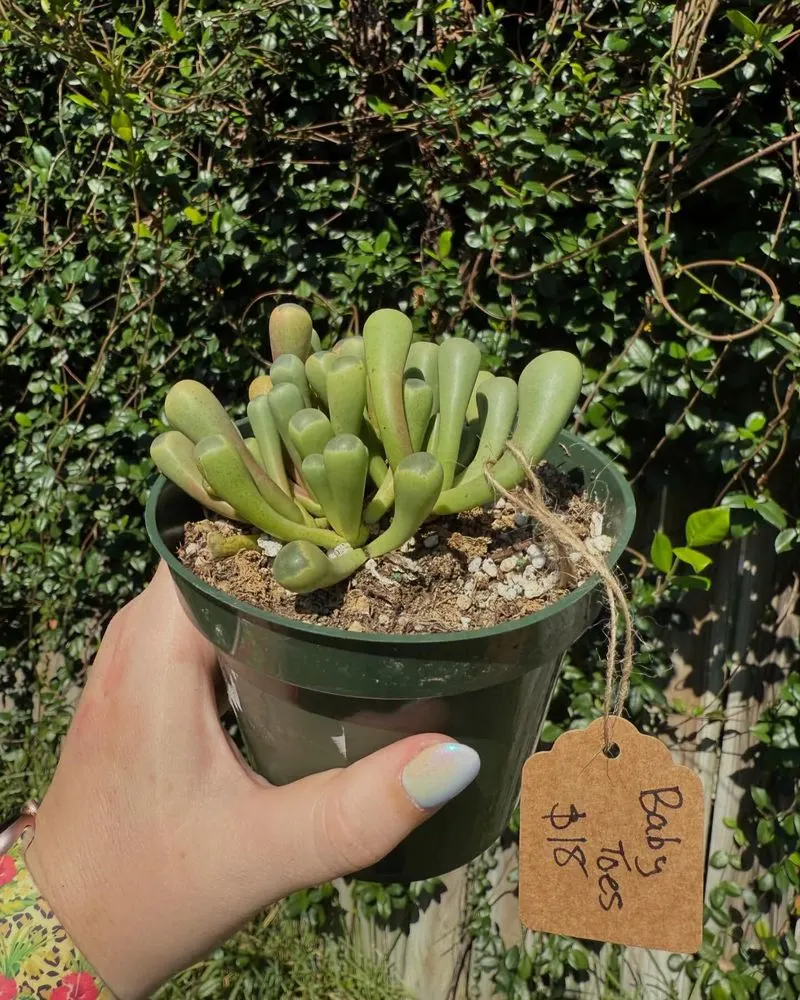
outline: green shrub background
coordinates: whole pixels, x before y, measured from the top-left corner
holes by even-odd
[[[585,394],[575,424],[629,473],[645,510],[666,483],[698,508],[725,499],[735,510],[735,534],[767,521],[780,552],[797,552],[800,176],[793,123],[800,118],[797,5],[786,3],[492,3],[422,0],[102,2],[98,0],[0,0],[0,429],[1,682],[12,697],[3,713],[4,807],[45,786],[74,687],[111,614],[141,587],[154,563],[143,531],[142,509],[152,472],[147,453],[167,387],[180,376],[204,379],[229,404],[242,408],[247,380],[265,367],[267,313],[287,293],[311,307],[318,330],[331,339],[358,328],[369,309],[392,304],[407,310],[422,334],[474,337],[491,369],[513,368],[533,351],[559,346],[580,351],[586,366]],[[786,935],[723,972],[713,955],[685,970],[702,984],[702,996],[796,997],[800,972],[789,915]],[[642,641],[633,688],[632,712],[654,725],[665,708],[660,682],[668,668],[650,616],[666,595],[646,555],[635,591]],[[565,674],[550,731],[597,715],[602,689],[599,656],[591,644]],[[505,996],[529,996],[536,976],[556,997],[567,969],[581,970],[580,950],[555,943],[533,972],[501,957],[486,966]],[[791,811],[773,824],[785,834],[786,905],[792,910]],[[780,721],[798,718],[797,690],[789,685]],[[797,754],[796,720],[782,749]],[[775,720],[764,720],[763,741],[773,742]],[[741,260],[756,270],[701,262]]]

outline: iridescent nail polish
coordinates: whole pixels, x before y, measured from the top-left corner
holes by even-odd
[[[476,777],[480,769],[480,757],[476,751],[460,743],[451,742],[432,745],[423,750],[407,764],[402,773],[402,783],[407,794],[422,809],[437,808],[452,799],[467,787]]]

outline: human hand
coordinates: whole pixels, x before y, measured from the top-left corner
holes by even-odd
[[[208,953],[262,907],[298,889],[364,868],[382,858],[435,810],[472,782],[480,765],[475,751],[435,734],[410,737],[344,769],[311,776],[288,786],[273,787],[249,769],[219,723],[215,694],[216,657],[212,646],[190,625],[166,567],[162,563],[149,587],[114,618],[104,637],[64,745],[57,771],[38,813],[35,836],[26,857],[37,885],[74,941],[117,997],[126,1000],[144,997],[175,972]]]

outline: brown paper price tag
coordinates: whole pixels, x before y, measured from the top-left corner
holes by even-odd
[[[620,752],[613,759],[604,754],[604,723],[601,718],[583,730],[564,733],[549,751],[532,755],[523,770],[520,827],[520,909],[522,921],[528,928],[563,935],[682,953],[695,953],[702,943],[704,860],[703,788],[699,776],[686,767],[674,764],[668,749],[655,738],[640,734],[632,724],[618,717],[609,719],[609,735]]]

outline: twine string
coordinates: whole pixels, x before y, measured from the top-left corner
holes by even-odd
[[[524,490],[513,495],[494,479],[489,464],[484,467],[484,474],[489,485],[515,509],[533,519],[564,549],[578,552],[587,565],[601,578],[610,615],[610,631],[605,660],[605,687],[603,708],[604,728],[604,753],[612,746],[612,719],[622,715],[629,690],[633,664],[633,623],[629,605],[621,585],[603,557],[591,549],[570,526],[558,517],[547,505],[542,484],[529,462],[512,442],[507,447],[525,471],[526,482]],[[621,616],[623,623],[623,646],[620,667],[617,652],[617,632]]]

